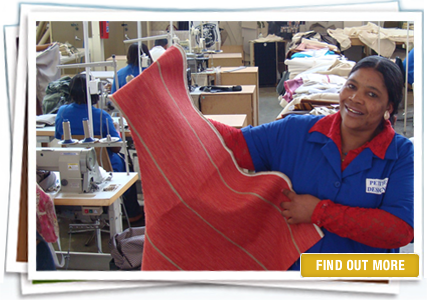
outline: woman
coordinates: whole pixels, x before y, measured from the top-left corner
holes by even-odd
[[[84,135],[83,118],[89,119],[88,114],[86,86],[86,77],[83,73],[73,77],[70,83],[70,99],[72,103],[68,105],[64,105],[59,108],[55,121],[55,138],[62,139],[63,131],[62,121],[67,119],[70,123],[71,135]],[[116,130],[111,116],[106,112],[96,107],[92,107],[93,135],[106,137],[109,132],[111,137],[116,137],[120,138],[119,134]],[[137,196],[136,187],[132,186],[124,195],[124,204],[129,217],[130,222],[135,222],[143,218],[143,214],[137,201]],[[108,147],[107,149],[111,164],[114,172],[125,172],[125,162],[123,157],[119,153],[122,147]],[[91,101],[94,106],[98,101],[99,95],[91,95]]]
[[[117,72],[118,82],[119,88],[123,87],[129,80],[129,78],[137,77],[140,73],[139,60],[140,55],[138,53],[138,43],[134,43],[130,45],[127,54],[127,66],[121,69]],[[153,61],[147,46],[145,44],[141,44],[141,54],[146,54],[148,58],[149,58],[151,62]],[[116,83],[116,79],[114,77],[110,93],[112,94],[117,91]],[[145,67],[141,67],[142,70],[146,69]]]
[[[381,253],[398,252],[400,248],[413,240],[413,210],[414,154],[413,145],[407,138],[395,133],[389,120],[397,114],[397,109],[402,97],[403,86],[402,74],[396,65],[389,60],[378,56],[370,56],[359,61],[352,70],[345,85],[340,93],[340,111],[335,114],[327,116],[311,116],[291,115],[281,120],[255,127],[250,126],[239,130],[211,121],[223,136],[227,145],[233,152],[239,165],[244,168],[259,171],[279,171],[287,175],[291,180],[294,191],[282,191],[290,201],[281,203],[282,214],[290,224],[309,223],[317,224],[326,235],[306,253]],[[289,269],[299,270],[299,260]]]
[[[157,39],[159,40],[155,40],[155,44],[153,48],[150,50],[150,54],[153,59],[152,61],[155,62],[166,50],[168,46],[168,40],[166,39]]]

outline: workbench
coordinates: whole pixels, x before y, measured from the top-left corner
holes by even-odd
[[[242,85],[242,91],[218,92],[214,93],[204,92],[199,93],[197,97],[199,103],[200,111],[205,115],[239,114],[247,115],[247,124],[255,126],[258,125],[258,105],[256,93],[256,85]]]
[[[220,67],[218,66],[225,67],[236,67],[241,66],[243,65],[243,61],[242,54],[240,53],[219,53],[215,54],[206,54],[205,56],[209,59],[208,62],[208,66],[209,68]]]
[[[114,172],[111,180],[100,184],[100,191],[92,193],[65,193],[60,191],[52,196],[56,207],[62,205],[71,206],[94,207],[108,207],[109,230],[110,238],[123,231],[122,216],[119,198],[138,180],[138,175],[135,171],[128,174],[124,172]],[[96,232],[98,247],[101,253],[70,252],[70,267],[74,269],[90,270],[105,269],[107,264],[105,263],[112,259],[110,253],[102,253],[101,235],[101,229],[92,229]],[[112,191],[104,191],[104,188],[115,187]],[[64,255],[67,254],[64,248],[63,251],[56,252]],[[65,242],[60,244],[66,245]],[[59,172],[55,172],[59,176]]]
[[[65,193],[60,191],[54,195],[54,205],[81,206],[109,206],[109,211],[110,237],[113,237],[114,235],[123,231],[122,221],[121,216],[120,201],[116,201],[138,180],[138,173],[134,172],[130,172],[128,176],[126,172],[112,172],[113,175],[110,181],[105,182],[100,185],[101,190],[93,193]],[[110,191],[104,191],[103,189],[113,186],[117,187]]]

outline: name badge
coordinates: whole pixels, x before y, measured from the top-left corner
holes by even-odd
[[[371,179],[367,178],[366,181],[366,193],[377,194],[381,194],[385,193],[387,185],[388,179],[389,178],[381,179]]]

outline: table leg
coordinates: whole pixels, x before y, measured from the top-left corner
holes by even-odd
[[[101,232],[101,228],[97,228],[96,231],[96,238],[97,242],[98,252],[100,253],[104,252],[102,250],[102,243]],[[98,219],[96,223],[100,225],[100,221]]]
[[[121,212],[120,200],[119,199],[115,201],[114,202],[114,203],[109,206],[109,212],[108,210],[109,215],[110,231],[110,237],[112,237],[117,233],[119,233],[123,231],[122,217]]]

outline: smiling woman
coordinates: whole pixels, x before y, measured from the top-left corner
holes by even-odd
[[[344,87],[340,93],[340,111],[330,116],[296,115],[289,115],[280,120],[254,127],[249,126],[241,130],[230,128],[215,121],[211,121],[220,132],[241,167],[257,171],[279,171],[287,175],[293,184],[293,191],[282,191],[289,200],[281,203],[282,213],[289,224],[314,223],[321,227],[325,237],[305,252],[313,253],[394,253],[413,240],[414,190],[414,155],[413,144],[406,138],[395,132],[390,121],[394,119],[403,93],[403,80],[401,71],[391,60],[377,56],[370,56],[359,61],[353,68]],[[290,269],[299,269],[299,259]]]
[[[377,56],[370,56],[360,61],[353,69],[350,74],[347,82],[340,94],[340,113],[343,121],[341,125],[342,139],[342,153],[347,153],[352,150],[356,149],[371,140],[383,130],[384,125],[384,121],[389,119],[393,120],[393,116],[397,114],[398,105],[402,96],[403,86],[402,88],[403,79],[401,73],[395,64],[387,59]]]

